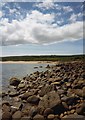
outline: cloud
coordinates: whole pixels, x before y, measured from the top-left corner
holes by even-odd
[[[1,10],[0,13],[0,19],[3,15],[2,11]]]
[[[37,3],[33,6],[35,6],[41,9],[46,10],[51,9],[62,10],[66,13],[71,12],[74,10],[70,7],[72,6],[66,6],[62,5],[64,6],[57,4],[57,2],[53,0],[45,0],[41,3]]]
[[[63,6],[63,10],[67,13],[68,12],[72,12],[74,10],[69,6]]]
[[[41,3],[37,3],[33,6],[35,6],[41,9],[46,9],[55,8],[55,4],[54,4],[53,0],[46,0]]]
[[[79,19],[82,18],[83,21],[83,11],[82,13],[74,14],[75,13],[71,14],[71,15],[69,19],[70,22],[75,22]]]
[[[78,21],[74,23],[64,25],[60,27],[55,22],[53,25],[53,23],[55,19],[55,14],[44,14],[36,10],[34,10],[27,14],[26,18],[25,18],[22,20],[13,20],[11,21],[13,22],[9,23],[7,18],[1,20],[0,23],[0,40],[2,40],[2,45],[12,45],[25,44],[29,43],[42,44],[48,44],[58,42],[69,41],[73,41],[77,40],[82,39],[83,35],[83,23]]]

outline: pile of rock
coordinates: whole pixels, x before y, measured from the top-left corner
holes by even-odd
[[[11,78],[10,81],[10,85],[8,91],[9,92],[4,93],[3,97],[2,110],[2,120],[47,120],[62,120],[66,118],[66,120],[68,120],[71,118],[73,120],[76,118],[80,120],[81,120],[85,119],[85,79],[84,68],[83,70],[84,63],[81,61],[75,61],[77,62],[64,63],[60,63],[53,66],[49,66],[49,69],[44,72],[40,72],[38,71],[30,75],[23,78],[23,80],[21,80],[17,78]],[[3,100],[7,98],[11,99],[10,102],[6,101]]]

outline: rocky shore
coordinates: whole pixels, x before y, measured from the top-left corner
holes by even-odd
[[[48,70],[47,70],[43,72],[36,71],[35,73],[26,76],[21,80],[17,78],[11,78],[9,83],[10,83],[9,87],[7,92],[3,92],[2,95],[2,120],[64,120],[85,120],[85,80],[84,63],[81,61],[76,61],[72,62],[61,62],[55,65],[51,66],[47,65]]]

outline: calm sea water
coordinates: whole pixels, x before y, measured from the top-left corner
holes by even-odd
[[[3,71],[1,72],[0,73],[2,73],[2,83],[0,78],[0,84],[2,84],[4,90],[5,88],[6,90],[6,86],[7,87],[9,83],[9,79],[12,77],[15,77],[22,78],[28,74],[29,75],[34,72],[37,71],[45,71],[46,69],[46,67],[48,63],[40,64],[42,63],[32,63],[34,64],[27,63],[23,64],[25,63],[17,63],[19,64],[15,63],[10,63],[12,64],[9,63],[5,64],[7,63],[3,63],[2,65],[2,69],[1,67],[0,69]],[[39,68],[34,69],[34,67],[38,67]],[[41,65],[42,67],[41,69],[40,67]]]

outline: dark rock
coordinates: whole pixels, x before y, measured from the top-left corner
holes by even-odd
[[[31,92],[28,92],[24,93],[21,97],[20,95],[21,99],[26,100],[28,97],[33,95],[33,93]]]
[[[75,105],[79,99],[79,97],[75,96],[70,96],[72,97],[68,97],[66,100],[66,103],[69,105]]]
[[[5,92],[1,92],[0,94],[0,98],[1,96],[2,98],[8,95],[9,94]]]
[[[38,104],[40,100],[40,98],[34,95],[29,97],[28,96],[27,102],[33,104]]]
[[[15,97],[19,95],[20,93],[15,91],[14,92],[10,92],[9,95],[11,97]]]
[[[50,68],[50,67],[49,63],[46,67],[46,68]]]
[[[40,99],[39,106],[39,107],[43,107],[41,108],[45,110],[47,108],[51,108],[54,112],[55,114],[59,114],[64,111],[65,111],[65,109],[63,105],[62,106],[60,98],[57,92],[53,91],[50,92],[45,95],[44,96],[42,99],[41,101]]]
[[[85,103],[83,103],[83,105],[82,103],[80,107],[76,109],[76,112],[80,115],[85,115]]]
[[[37,114],[38,114],[38,109],[37,108],[33,106],[30,110],[29,113],[30,116],[33,117]]]
[[[48,85],[42,88],[41,89],[40,93],[39,94],[40,97],[42,97],[49,92],[53,90],[54,90],[54,86],[52,85]]]
[[[46,118],[48,115],[53,113],[53,110],[50,108],[46,108],[43,114]]]
[[[10,79],[10,85],[17,86],[19,85],[20,81],[20,79],[14,77]]]
[[[5,103],[5,105],[10,106],[10,105],[9,101],[2,101],[2,107]]]

